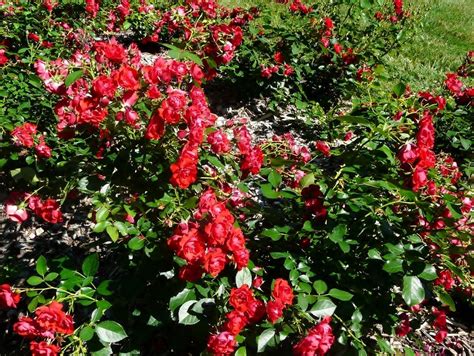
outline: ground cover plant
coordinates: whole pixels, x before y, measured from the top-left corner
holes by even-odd
[[[3,209],[2,264],[0,270],[0,353],[41,355],[182,354],[225,355],[282,354],[295,355],[464,352],[473,348],[452,329],[451,317],[468,329],[472,327],[473,236],[472,139],[474,52],[466,52],[455,67],[426,84],[425,91],[412,90],[408,81],[397,81],[387,59],[416,28],[424,9],[399,0],[218,2],[214,0],[47,1],[0,1],[0,155]],[[245,103],[263,99],[275,130],[264,136],[255,133],[253,117],[217,115],[226,98]],[[297,115],[301,130],[276,134],[279,118],[289,106]]]

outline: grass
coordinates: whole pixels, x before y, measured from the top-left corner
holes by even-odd
[[[455,71],[462,62],[467,52],[474,49],[474,5],[472,0],[416,0],[416,6],[420,6],[421,20],[420,27],[412,34],[408,34],[402,47],[398,50],[386,56],[385,63],[390,75],[393,80],[401,80],[411,85],[412,89],[417,90],[429,89],[444,79],[446,72]]]
[[[446,72],[455,71],[462,62],[467,52],[474,49],[474,5],[473,0],[405,0],[410,1],[415,9],[416,19],[419,23],[416,29],[407,29],[402,47],[390,53],[384,57],[384,64],[388,71],[389,81],[386,85],[392,85],[396,81],[402,81],[410,85],[414,91],[429,89],[438,86],[444,79]],[[279,5],[275,4],[274,0],[221,0],[220,2],[225,5],[246,7],[253,6],[273,6],[276,11],[280,10]]]

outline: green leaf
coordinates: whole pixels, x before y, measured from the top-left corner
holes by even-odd
[[[81,330],[79,335],[80,339],[84,341],[88,341],[91,340],[94,334],[94,329],[88,325]]]
[[[314,316],[318,317],[325,316],[331,316],[334,312],[336,308],[336,305],[328,298],[319,298],[319,299],[313,306],[309,312],[311,314]]]
[[[243,346],[241,347],[235,352],[234,356],[246,356],[247,354],[246,348],[247,347]]]
[[[404,94],[406,89],[406,85],[404,83],[400,82],[394,86],[392,90],[394,94],[398,97],[400,97]]]
[[[189,310],[198,302],[195,300],[190,300],[181,305],[181,306],[178,312],[178,321],[180,324],[187,325],[193,325],[198,323],[199,321],[198,317],[189,313]]]
[[[145,244],[145,239],[142,237],[134,237],[128,241],[128,247],[132,250],[139,250],[143,248]]]
[[[250,287],[252,286],[252,276],[250,270],[246,267],[244,268],[243,268],[239,271],[236,274],[235,280],[237,288],[239,288],[243,285],[245,284]]]
[[[350,293],[339,289],[334,288],[330,290],[328,294],[332,297],[343,301],[348,301],[352,299],[353,296],[354,295]]]
[[[113,343],[118,342],[126,338],[127,334],[121,325],[114,321],[108,320],[100,323],[96,325],[95,331],[100,340],[109,343]]]
[[[456,307],[454,302],[450,295],[443,290],[435,290],[436,293],[438,297],[443,304],[448,306],[451,311],[454,312],[456,311]]]
[[[104,207],[99,208],[96,213],[96,221],[99,223],[105,220],[109,215],[109,211],[106,207],[102,206]]]
[[[279,197],[279,193],[273,190],[273,188],[271,184],[262,184],[260,187],[263,196],[269,199],[275,199]]]
[[[176,309],[187,301],[195,299],[196,297],[194,290],[185,288],[180,292],[176,295],[170,298],[169,305],[170,311],[172,312],[176,310]]]
[[[262,332],[257,338],[257,353],[259,353],[263,352],[268,344],[275,335],[275,329],[271,328],[273,329],[267,329]]]
[[[315,177],[314,173],[309,173],[302,178],[300,182],[301,187],[304,188],[313,184],[314,184],[315,181]]]
[[[68,87],[81,77],[83,74],[83,70],[78,70],[71,73],[66,77],[65,82],[65,86]]]
[[[106,228],[106,227],[110,225],[110,222],[108,221],[102,221],[95,224],[95,225],[93,229],[94,232],[97,233],[102,233]]]
[[[279,186],[282,180],[282,179],[281,175],[274,170],[272,170],[268,176],[268,180],[273,187],[276,188]]]
[[[99,266],[99,258],[97,252],[86,257],[83,262],[82,267],[82,271],[84,275],[88,277],[93,276],[97,273]]]
[[[36,270],[39,275],[44,276],[46,273],[48,268],[46,259],[44,256],[40,256],[37,261],[36,264]]]
[[[323,294],[327,291],[328,287],[326,283],[322,280],[318,280],[313,283],[313,287],[316,291],[319,294]]]
[[[118,230],[115,226],[109,225],[108,227],[107,225],[106,231],[113,242],[115,242],[117,241],[119,236],[118,235]]]
[[[261,235],[266,237],[270,237],[273,241],[278,241],[281,237],[282,236],[280,232],[274,228],[270,229],[266,229],[262,231]]]
[[[402,296],[408,306],[416,305],[420,303],[424,300],[425,296],[425,292],[422,284],[418,277],[414,276],[403,276],[403,291]]]
[[[42,283],[43,281],[43,279],[38,276],[31,276],[27,279],[27,283],[32,286],[36,286]]]
[[[436,270],[433,265],[426,264],[424,270],[418,276],[423,279],[426,280],[430,281],[434,280],[438,277],[437,274]]]
[[[52,273],[48,273],[45,277],[45,281],[50,282],[57,278],[59,275],[59,274],[55,272],[50,272]]]
[[[329,239],[335,243],[339,243],[339,242],[343,241],[343,238],[347,232],[347,226],[343,224],[340,224],[335,227],[329,235]]]
[[[98,293],[104,296],[108,296],[113,294],[113,292],[109,289],[111,282],[110,280],[104,280],[98,285],[97,290]]]
[[[403,272],[403,261],[400,259],[393,259],[388,261],[384,264],[383,269],[384,270],[389,273],[392,274],[392,273]]]

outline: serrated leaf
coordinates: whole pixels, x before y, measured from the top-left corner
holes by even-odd
[[[109,236],[113,242],[115,242],[117,241],[119,236],[118,235],[118,230],[115,226],[111,225],[109,225],[108,227],[107,225],[106,231]]]
[[[64,82],[66,87],[68,87],[80,78],[83,74],[83,70],[78,70],[71,73],[66,77],[65,82]]]
[[[451,311],[454,312],[456,311],[456,307],[454,301],[450,295],[443,290],[436,290],[436,293],[438,297],[443,304],[448,306]]]
[[[318,280],[313,283],[313,287],[316,291],[319,294],[323,294],[327,291],[328,287],[326,283],[322,280]]]
[[[328,294],[332,297],[338,299],[342,301],[348,301],[352,299],[353,295],[353,294],[350,293],[339,289],[334,288],[330,290]]]
[[[418,277],[414,276],[403,276],[403,289],[402,296],[408,306],[412,306],[420,303],[424,300],[425,296],[425,292],[422,284]]]
[[[438,277],[437,274],[435,267],[432,265],[427,264],[424,269],[418,276],[423,279],[426,280],[430,281],[434,280]]]
[[[126,338],[127,336],[126,332],[120,324],[116,322],[111,320],[107,320],[100,323],[96,325],[95,331],[100,340],[109,343],[113,343],[118,342]]]
[[[268,180],[270,183],[274,188],[278,188],[282,180],[282,179],[281,175],[274,170],[272,170],[268,176]]]
[[[384,268],[382,269],[391,274],[392,273],[402,272],[403,270],[403,261],[400,259],[393,259],[386,262],[383,267]]]
[[[234,356],[246,356],[247,354],[246,348],[247,347],[243,346],[241,347],[235,352]]]
[[[92,327],[88,326],[86,326],[80,331],[79,335],[80,339],[84,341],[88,341],[92,339],[93,336],[95,331]]]
[[[275,329],[265,329],[257,338],[257,353],[259,353],[263,352],[268,344],[275,335]]]
[[[133,237],[133,238],[129,240],[127,244],[130,249],[133,250],[139,250],[143,248],[145,244],[145,239],[142,237]]]
[[[275,199],[279,197],[279,193],[273,190],[273,188],[271,184],[262,184],[260,187],[263,196],[269,199]]]
[[[195,300],[190,300],[181,305],[179,309],[178,314],[178,321],[180,324],[187,325],[193,325],[198,323],[199,321],[198,317],[189,313],[190,309],[198,302]]]
[[[40,256],[37,261],[36,264],[36,270],[39,275],[44,276],[46,273],[48,268],[46,259],[44,256]]]
[[[190,300],[194,300],[196,297],[194,290],[185,288],[183,290],[173,297],[171,297],[169,303],[169,307],[171,312],[175,311],[176,309],[186,302]]]
[[[95,253],[90,255],[85,258],[82,264],[82,271],[85,276],[89,277],[93,276],[97,273],[99,266],[99,257],[97,253]]]
[[[245,268],[243,268],[239,271],[236,274],[235,280],[237,288],[239,288],[243,285],[245,284],[250,287],[252,286],[252,275],[250,271],[246,266]]]
[[[339,224],[332,230],[328,237],[329,237],[329,239],[335,243],[339,243],[339,242],[343,241],[343,238],[347,232],[347,226],[344,224]]]
[[[331,316],[334,312],[336,308],[336,305],[328,298],[320,298],[313,306],[309,312],[311,314],[314,316],[318,317],[325,316]]]
[[[52,273],[48,273],[45,277],[45,281],[50,282],[57,278],[59,275],[59,274],[55,272],[50,272]]]
[[[31,276],[27,279],[27,283],[32,286],[36,286],[42,283],[43,281],[43,279],[38,276]]]
[[[105,220],[109,215],[109,209],[105,207],[102,207],[98,209],[96,213],[96,219],[97,223],[99,223]]]

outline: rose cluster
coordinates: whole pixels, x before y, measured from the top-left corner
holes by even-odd
[[[331,320],[331,317],[325,317],[321,322],[309,330],[308,334],[296,344],[294,345],[293,350],[293,354],[296,356],[317,356],[326,354],[334,343],[335,338],[332,332],[332,328],[330,324]]]
[[[30,148],[34,147],[36,155],[40,158],[44,158],[46,159],[50,158],[52,154],[52,150],[46,143],[43,135],[37,135],[37,125],[30,123],[25,123],[22,125],[20,125],[14,128],[11,133],[12,139],[15,145],[21,147]]]
[[[240,228],[234,226],[234,218],[223,201],[218,200],[213,190],[210,189],[203,193],[199,201],[195,217],[197,221],[179,224],[175,230],[174,235],[168,239],[168,246],[188,263],[180,269],[179,276],[183,280],[195,281],[199,279],[204,271],[214,277],[218,276],[229,262],[233,262],[239,270],[247,265],[249,260],[249,252],[245,245],[245,238]]]
[[[59,204],[56,200],[50,198],[43,200],[38,196],[33,194],[17,192],[15,191],[10,193],[4,204],[5,206],[5,212],[8,218],[14,222],[21,223],[27,220],[29,216],[26,207],[32,210],[34,214],[42,218],[44,221],[52,223],[59,223],[63,221],[63,217]]]
[[[67,314],[63,311],[63,304],[53,301],[48,305],[42,306],[35,309],[35,318],[25,317],[21,317],[14,325],[13,329],[17,334],[30,340],[30,350],[33,355],[47,355],[54,356],[60,351],[60,347],[45,341],[38,342],[33,340],[40,338],[51,340],[56,338],[61,339],[63,335],[72,335],[74,332],[74,323],[71,315]]]

